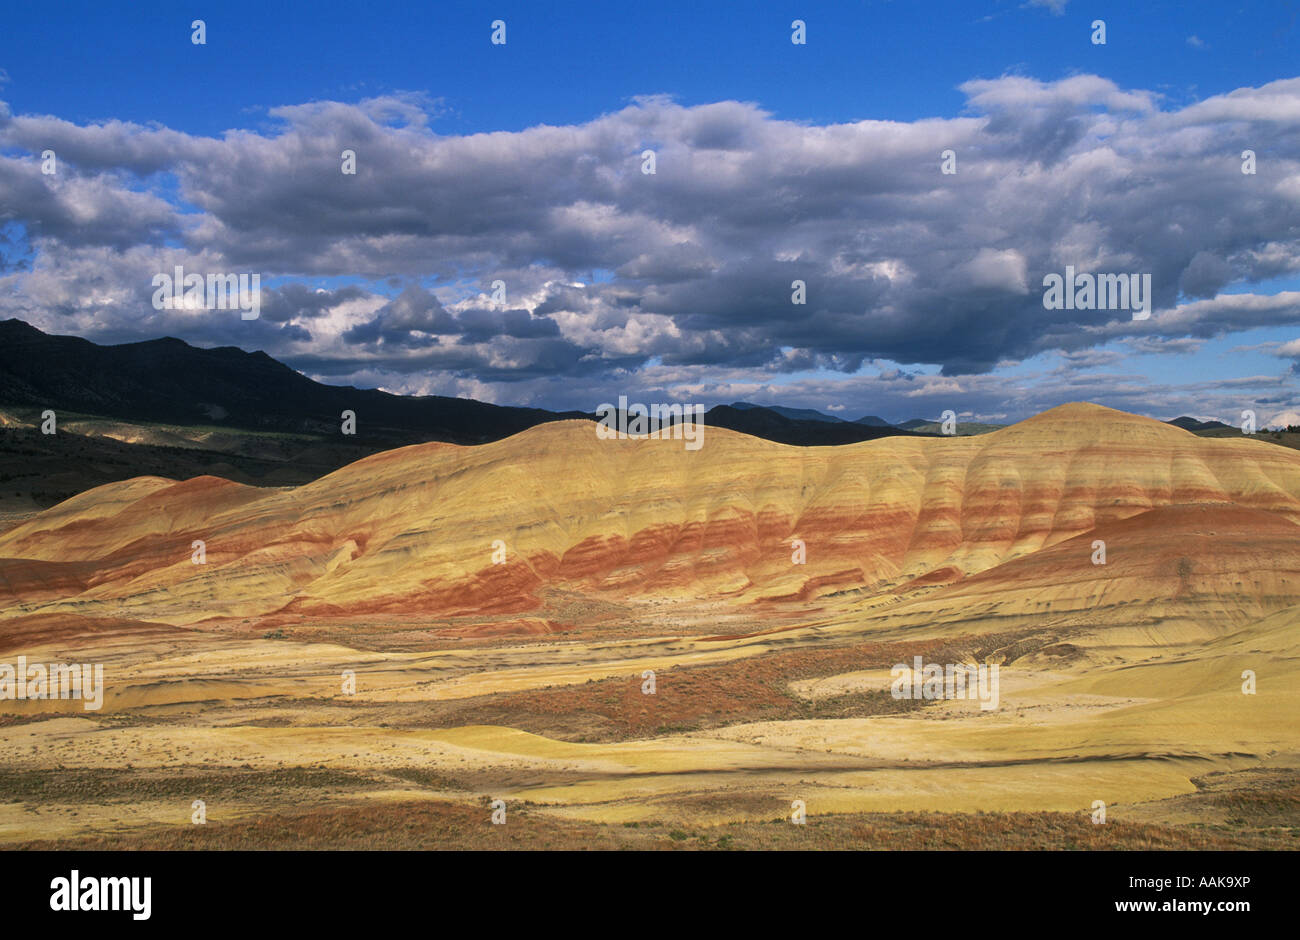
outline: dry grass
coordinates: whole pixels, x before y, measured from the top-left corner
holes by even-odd
[[[421,802],[339,806],[264,816],[254,820],[149,830],[119,836],[22,843],[17,849],[132,850],[703,850],[1197,850],[1296,849],[1295,835],[1216,831],[1116,822],[1094,826],[1086,816],[1054,813],[971,814],[851,814],[808,818],[806,825],[794,825],[785,818],[704,828],[680,827],[661,823],[614,825],[579,822],[552,817],[527,807],[510,810],[506,825],[491,825],[491,807],[483,805]]]
[[[1058,641],[1060,635],[1047,636],[1029,630],[1013,633],[901,643],[858,643],[823,649],[788,649],[715,665],[674,667],[656,674],[656,694],[643,695],[641,676],[591,681],[583,685],[486,696],[461,702],[446,709],[444,724],[502,724],[558,739],[585,742],[605,742],[716,728],[753,721],[828,718],[856,718],[903,713],[922,706],[919,701],[894,699],[887,691],[853,693],[811,702],[790,692],[790,682],[911,662],[913,656],[943,662],[1000,654],[1008,662]]]

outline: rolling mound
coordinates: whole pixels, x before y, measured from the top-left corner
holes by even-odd
[[[1207,643],[1296,604],[1300,596],[1300,527],[1278,514],[1229,504],[1186,504],[1160,507],[1124,519],[1104,523],[1089,532],[930,591],[916,591],[906,603],[886,611],[892,624],[941,632],[979,623],[981,630],[1033,628],[1082,629],[1057,655],[1066,655],[1078,644],[1090,647],[1194,647]],[[1105,544],[1104,563],[1094,545]]]
[[[39,614],[8,619],[0,636],[0,654],[9,654],[18,651],[28,652],[45,647],[61,647],[92,646],[101,649],[116,642],[129,647],[161,639],[183,636],[191,632],[162,624],[106,617],[86,617],[64,614]]]
[[[985,571],[1023,592],[1124,592],[1124,565],[1141,556],[1151,570],[1140,573],[1196,593],[1233,589],[1274,602],[1296,597],[1295,533],[1300,533],[1300,454],[1250,439],[1204,439],[1170,425],[1093,405],[1071,404],[977,438],[891,438],[834,448],[792,448],[709,426],[697,452],[674,440],[599,440],[588,421],[556,421],[486,445],[423,444],[382,452],[296,489],[261,489],[206,476],[182,482],[142,478],[91,489],[0,535],[0,604],[6,615],[58,612],[122,616],[174,624],[287,612],[316,616],[501,614],[536,610],[547,588],[631,598],[715,599],[738,603],[814,597],[848,590],[941,592],[926,603],[975,604]],[[1232,532],[1230,558],[1259,565],[1256,581],[1203,581],[1228,542],[1211,533],[1195,548],[1192,572],[1164,571],[1169,552],[1219,529]],[[1088,562],[1088,548],[1063,543],[1112,528],[1114,562],[1100,571]],[[804,542],[806,562],[794,564],[792,539]],[[192,563],[194,541],[204,542],[205,564]],[[1165,507],[1207,507],[1205,512],[1167,512]],[[1143,554],[1122,548],[1140,537]]]

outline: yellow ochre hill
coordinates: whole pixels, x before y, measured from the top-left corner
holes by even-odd
[[[247,487],[209,476],[178,482],[146,477],[103,486],[69,499],[0,536],[0,617],[61,612],[183,625],[216,619],[286,613],[327,616],[359,614],[473,615],[539,611],[550,587],[596,597],[712,599],[738,605],[861,589],[865,594],[964,591],[977,598],[980,574],[1038,552],[1041,563],[1011,571],[1019,585],[1096,578],[1086,544],[1068,554],[1069,578],[1051,568],[1062,543],[1101,529],[1120,533],[1110,552],[1123,561],[1125,539],[1158,545],[1160,527],[1176,522],[1177,539],[1267,536],[1267,549],[1251,557],[1278,570],[1247,590],[1296,603],[1295,563],[1300,538],[1300,453],[1251,439],[1204,439],[1158,421],[1075,402],[981,437],[892,438],[836,447],[791,447],[708,426],[700,450],[687,450],[679,440],[599,440],[589,421],[556,421],[485,446],[430,444],[400,448],[361,460],[305,486],[277,489]],[[1175,558],[1170,582],[1192,591],[1206,568],[1179,572]],[[1153,510],[1183,506],[1213,507],[1210,513],[1170,516]],[[204,564],[194,564],[195,541],[203,542]],[[800,541],[805,560],[793,562]]]

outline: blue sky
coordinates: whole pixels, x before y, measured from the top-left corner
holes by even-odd
[[[1162,417],[1180,413],[1230,417],[1246,406],[1281,413],[1298,408],[1296,334],[1298,176],[1294,77],[1300,3],[993,2],[316,4],[298,9],[271,3],[23,5],[7,11],[0,43],[0,255],[0,313],[105,342],[175,334],[197,344],[261,348],[325,381],[587,410],[621,393],[722,402],[739,398],[900,419],[944,411],[1009,420],[1077,396]],[[1064,266],[1155,272],[1158,330],[1085,317],[1057,325],[1037,303],[1041,276]],[[188,259],[193,270],[262,271],[269,313],[253,326],[148,309],[148,273]],[[656,147],[663,164],[651,190],[634,171],[642,145]],[[359,152],[362,171],[353,182],[328,169],[347,145]],[[955,178],[930,178],[949,138],[961,164]],[[788,309],[788,281],[801,274],[810,286],[809,309]],[[505,313],[484,301],[495,276],[512,289]],[[36,168],[46,145],[60,152],[60,174],[43,178]],[[1235,172],[1243,146],[1259,153],[1257,178]],[[793,19],[807,22],[807,45],[789,42]],[[507,22],[505,46],[488,42],[494,19]],[[193,18],[206,21],[206,45],[189,42]],[[1105,20],[1106,45],[1090,42],[1094,19]],[[1232,294],[1272,298],[1252,306],[1223,300]]]
[[[1045,80],[1094,71],[1125,87],[1158,89],[1179,103],[1292,74],[1300,4],[1292,2],[1096,2],[1063,4],[1062,14],[1017,0],[998,2],[787,2],[707,3],[511,2],[359,3],[328,0],[307,5],[260,2],[208,3],[181,10],[175,3],[16,3],[5,11],[4,64],[14,84],[12,106],[25,112],[54,114],[79,123],[115,118],[209,134],[251,125],[267,107],[316,99],[349,100],[396,90],[422,90],[445,100],[448,110],[438,127],[450,133],[522,129],[539,123],[572,124],[615,109],[636,95],[669,94],[687,106],[729,99],[756,101],[779,117],[800,121],[906,120],[955,114],[965,103],[956,86],[969,79],[1018,72]],[[209,39],[200,59],[175,37],[189,35],[187,19],[207,17]],[[507,47],[486,44],[492,19],[507,20]],[[789,24],[798,17],[808,24],[809,46],[791,45]],[[1092,46],[1090,23],[1099,17],[1107,22],[1107,45]]]

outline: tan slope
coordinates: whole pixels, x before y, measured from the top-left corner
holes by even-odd
[[[121,608],[131,616],[180,624],[287,609],[310,613],[515,611],[534,608],[545,585],[626,596],[728,597],[743,601],[863,587],[882,590],[937,571],[939,581],[958,579],[1155,507],[1179,504],[1229,504],[1300,522],[1300,454],[1253,440],[1208,440],[1158,422],[1091,405],[1076,403],[987,435],[963,438],[888,438],[845,447],[797,448],[708,427],[698,452],[671,440],[599,440],[591,422],[545,424],[496,443],[474,447],[432,444],[396,449],[360,461],[304,487],[267,491],[203,477],[177,484],[150,478],[102,487],[62,504],[0,536],[0,558],[77,565],[84,589],[63,598],[32,598],[22,569],[11,566],[0,606],[10,612],[71,610],[92,615]],[[792,538],[806,543],[806,565],[791,562]],[[206,544],[206,565],[191,564],[193,540]],[[506,545],[506,564],[492,564],[496,539]]]
[[[889,625],[947,635],[977,623],[981,632],[1049,627],[1063,634],[1087,628],[1070,643],[1089,647],[1108,646],[1121,655],[1123,648],[1175,647],[1183,643],[1196,647],[1292,605],[1300,598],[1300,527],[1278,514],[1229,504],[1190,504],[1163,507],[1101,525],[1089,532],[925,593],[915,593],[905,602],[886,609]]]

